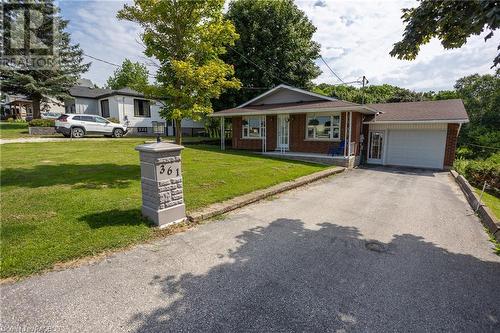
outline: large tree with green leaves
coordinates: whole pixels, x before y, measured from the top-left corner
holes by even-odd
[[[463,101],[471,122],[465,125],[462,129],[460,136],[459,145],[465,145],[479,156],[486,156],[494,152],[500,148],[500,69],[493,75],[489,74],[483,75],[476,74],[464,77],[456,81],[455,88],[457,93]]]
[[[399,87],[387,84],[379,85],[373,85],[363,88],[358,88],[353,86],[339,85],[331,85],[323,83],[314,87],[314,91],[318,93],[344,100],[357,103],[380,103],[403,102],[409,102],[433,99],[434,93],[422,93]]]
[[[60,10],[50,1],[19,1],[19,5],[36,4],[36,9],[29,12],[31,22],[37,27],[34,37],[29,34],[33,40],[37,41],[38,45],[53,45],[51,54],[41,56],[40,50],[33,48],[33,44],[21,40],[26,37],[25,29],[26,12],[21,10],[7,12],[9,24],[4,22],[3,28],[11,31],[2,30],[2,35],[9,32],[11,39],[10,44],[22,45],[17,56],[12,58],[5,54],[0,68],[1,91],[8,94],[20,94],[25,95],[33,101],[33,118],[40,118],[41,105],[49,99],[55,98],[61,100],[69,97],[68,92],[71,87],[75,85],[81,74],[89,69],[90,63],[83,63],[83,52],[78,45],[71,42],[70,34],[66,31],[69,21],[63,19],[60,15]],[[38,59],[38,63],[29,65],[31,59]],[[45,65],[39,66],[43,59]],[[4,12],[7,7],[4,3]]]
[[[447,49],[458,48],[462,46],[466,43],[468,37],[472,35],[478,35],[485,31],[489,31],[485,38],[486,41],[493,36],[493,31],[499,28],[500,22],[500,8],[498,1],[476,0],[459,1],[451,0],[421,0],[419,6],[415,8],[407,8],[403,9],[403,20],[406,25],[402,40],[396,43],[390,54],[400,59],[411,60],[415,59],[419,52],[422,45],[426,44],[434,37],[440,39],[443,47]],[[494,67],[500,63],[500,53],[494,59]]]
[[[240,37],[235,46],[229,50],[224,59],[235,66],[236,77],[240,79],[244,87],[241,92],[230,91],[221,98],[220,108],[232,107],[245,101],[263,92],[267,89],[285,82],[296,87],[311,87],[311,80],[317,77],[321,72],[315,62],[320,54],[320,45],[312,40],[316,28],[304,13],[294,4],[293,0],[278,0],[274,1],[262,0],[235,0],[230,3],[226,17],[233,22]]]
[[[148,85],[148,79],[149,73],[147,68],[145,65],[138,62],[133,62],[129,59],[125,59],[120,67],[115,70],[112,76],[109,77],[106,84],[108,88],[113,89],[119,89],[127,87],[139,91],[143,91]]]
[[[165,97],[165,105],[160,112],[164,118],[176,120],[176,142],[181,144],[181,118],[191,118],[198,121],[202,116],[213,111],[211,99],[218,98],[225,89],[239,88],[240,83],[234,76],[234,67],[221,60],[220,56],[224,54],[228,45],[233,45],[238,36],[232,23],[224,17],[222,11],[225,0],[208,0],[202,1],[176,0],[153,1],[149,0],[135,0],[133,5],[125,5],[123,9],[119,11],[118,18],[132,21],[141,25],[144,29],[142,38],[146,48],[145,55],[156,58],[159,63],[156,78],[158,82],[145,91],[150,95],[156,97]]]

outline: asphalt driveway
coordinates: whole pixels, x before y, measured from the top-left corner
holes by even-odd
[[[458,188],[448,174],[376,168],[354,170],[228,214],[224,219],[112,256],[98,263],[36,277],[15,284],[1,286],[2,331],[81,332],[253,331],[420,331],[500,331],[500,257],[494,254],[486,234]]]

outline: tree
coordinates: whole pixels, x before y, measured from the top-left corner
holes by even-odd
[[[90,63],[83,63],[83,53],[78,44],[72,44],[70,34],[65,31],[69,21],[61,18],[59,8],[55,7],[52,1],[42,1],[34,3],[37,10],[30,11],[31,20],[37,20],[37,39],[43,43],[54,46],[52,54],[41,57],[37,50],[30,48],[30,44],[24,42],[20,57],[10,58],[3,58],[0,70],[1,91],[8,94],[20,94],[25,95],[33,101],[33,118],[40,118],[41,104],[47,102],[49,98],[55,98],[61,101],[69,97],[68,92],[71,87],[75,85],[80,75],[88,70]],[[8,12],[11,38],[15,35],[14,30],[24,26],[24,18],[20,11]],[[26,65],[32,59],[44,60],[49,65],[38,67]],[[27,6],[33,5],[33,1],[26,1],[19,4]],[[16,34],[22,38],[26,38],[25,34]],[[4,3],[4,12],[7,7]],[[2,35],[7,32],[2,30]]]
[[[314,89],[315,92],[340,99],[356,103],[380,103],[403,102],[421,101],[424,100],[433,99],[433,96],[425,93],[420,93],[399,87],[387,84],[379,85],[373,85],[363,88],[357,88],[352,86],[338,85],[331,85],[324,83],[317,85]]]
[[[133,62],[128,59],[125,59],[122,64],[121,67],[115,70],[112,76],[109,77],[107,81],[107,87],[111,89],[121,89],[127,87],[139,91],[143,91],[147,87],[148,83],[148,79],[149,73],[145,65],[141,64],[138,62]]]
[[[146,47],[145,54],[150,57],[155,57],[159,63],[156,77],[157,83],[148,87],[145,92],[149,95],[157,97],[165,96],[164,105],[161,111],[163,117],[174,120],[176,125],[176,143],[181,144],[181,120],[186,117],[198,120],[203,116],[213,111],[211,99],[218,98],[225,89],[239,88],[240,82],[234,78],[234,67],[221,61],[220,56],[226,53],[226,45],[233,45],[238,36],[232,23],[223,16],[222,11],[225,0],[209,0],[201,1],[179,0],[152,1],[147,0],[135,0],[133,5],[124,5],[123,9],[119,11],[118,18],[132,21],[141,25],[144,29],[142,36],[143,41]]]
[[[470,123],[462,127],[459,139],[459,145],[465,145],[474,152],[476,156],[485,157],[495,152],[495,148],[500,148],[500,70],[497,70],[495,75],[480,75],[476,74],[464,77],[458,80],[455,85],[456,92],[462,99],[470,119]]]
[[[465,44],[468,37],[472,35],[480,35],[485,29],[490,31],[485,38],[485,42],[493,36],[493,31],[499,27],[500,23],[500,8],[497,1],[474,0],[462,1],[446,0],[448,1],[422,0],[417,8],[404,8],[402,18],[406,25],[402,41],[395,43],[390,55],[400,59],[411,60],[415,59],[419,52],[422,45],[426,44],[434,37],[439,38],[444,48],[448,49],[459,48]],[[493,67],[500,63],[500,53],[494,59]]]
[[[229,64],[234,64],[236,76],[240,79],[245,88],[240,92],[228,92],[224,94],[219,104],[220,108],[226,108],[234,106],[252,98],[270,88],[284,82],[297,87],[311,87],[311,80],[317,77],[321,72],[314,60],[320,56],[320,45],[313,41],[312,37],[316,29],[306,15],[290,0],[269,1],[265,0],[236,0],[230,3],[226,17],[233,22],[240,37],[234,47],[230,49],[224,58]]]

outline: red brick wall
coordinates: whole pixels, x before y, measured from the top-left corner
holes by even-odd
[[[453,124],[449,123],[447,128],[447,132],[445,152],[444,163],[444,168],[451,167],[453,164],[455,158],[455,154],[457,142],[459,128],[459,124]]]
[[[340,142],[305,140],[306,130],[306,114],[290,114],[290,151],[295,152],[327,153],[331,147],[337,147]],[[232,117],[233,132],[232,147],[235,149],[262,150],[262,145],[261,140],[257,139],[242,139],[242,134],[241,125],[242,117]],[[277,116],[267,116],[266,120],[267,130],[267,151],[276,150],[277,132]],[[362,120],[362,115],[359,113],[353,113],[352,118],[352,131],[351,140],[356,142],[356,149],[355,154],[359,156],[359,137],[361,132]],[[346,119],[346,113],[341,113],[341,125],[340,136],[343,141],[345,134],[345,129],[347,124]]]

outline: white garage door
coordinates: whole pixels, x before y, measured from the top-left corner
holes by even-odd
[[[393,165],[443,169],[446,138],[446,130],[388,130],[387,151],[386,164]]]

